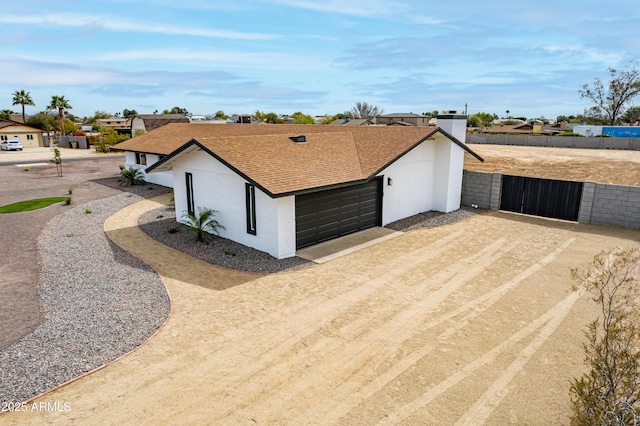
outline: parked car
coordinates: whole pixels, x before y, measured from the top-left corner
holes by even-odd
[[[2,150],[10,151],[11,150],[20,150],[20,152],[23,148],[22,144],[17,140],[6,140],[1,143],[0,146]]]

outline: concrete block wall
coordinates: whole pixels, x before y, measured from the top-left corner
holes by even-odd
[[[464,170],[463,175],[461,205],[470,206],[473,204],[477,204],[481,209],[489,209],[491,204],[491,197],[492,175],[489,173],[475,172]]]
[[[593,188],[593,199],[590,212],[582,212],[582,205],[579,217],[579,222],[600,225],[618,226],[623,228],[640,229],[640,187],[606,184],[587,182],[585,185]],[[583,188],[583,199],[585,194],[585,188]],[[589,192],[587,192],[587,199],[589,196]]]
[[[597,183],[593,182],[584,182],[578,218],[579,223],[620,227],[640,230],[640,187]],[[473,172],[465,170],[463,174],[463,180],[461,204],[467,206],[475,204],[484,209],[498,210],[500,206],[500,201],[502,178],[502,174],[496,173]]]
[[[461,205],[470,206],[473,204],[477,204],[479,208],[496,210],[499,208],[501,184],[502,180],[502,174],[498,173],[491,173],[475,172],[464,170],[463,175]]]
[[[554,147],[576,148],[599,149],[640,150],[640,139],[636,138],[591,137],[571,136],[545,136],[523,135],[495,134],[467,134],[466,139],[466,143],[471,144],[483,144],[504,145],[527,146]]]

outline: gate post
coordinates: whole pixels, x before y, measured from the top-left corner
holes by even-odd
[[[595,193],[596,182],[584,182],[583,187],[581,201],[579,210],[578,215],[578,223],[584,223],[589,224],[591,221],[591,215]]]
[[[502,181],[502,173],[493,173],[492,176],[491,190],[490,203],[490,210],[499,210],[500,206],[500,201]]]

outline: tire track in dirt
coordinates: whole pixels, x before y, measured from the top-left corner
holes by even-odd
[[[273,386],[262,386],[270,390],[269,395],[262,395],[263,400],[261,404],[252,401],[252,408],[268,417],[270,413],[281,413],[293,405],[292,400],[307,391],[315,381],[338,383],[343,383],[345,377],[355,377],[354,373],[365,364],[375,364],[374,360],[384,360],[390,356],[406,341],[411,339],[413,335],[422,331],[420,326],[439,304],[464,284],[472,280],[492,263],[496,262],[520,243],[514,242],[505,245],[508,239],[502,238],[493,242],[476,253],[453,264],[443,271],[411,287],[415,291],[425,296],[411,304],[393,305],[384,323],[372,329],[370,316],[358,316],[352,321],[343,325],[332,333],[320,336],[314,343],[304,348],[304,354],[324,353],[321,361],[306,369],[295,380],[289,381],[284,389],[279,389]],[[277,375],[276,371],[260,379],[266,383],[273,383]],[[295,364],[296,360],[283,359],[280,364]],[[346,361],[340,354],[346,350],[351,354]],[[381,342],[377,350],[372,350],[371,342]],[[348,388],[360,387],[359,383],[350,382]],[[382,316],[377,309],[375,315],[376,319]],[[352,393],[345,389],[345,397]],[[433,286],[440,288],[430,293]]]
[[[416,265],[433,259],[449,249],[451,242],[464,235],[464,231],[458,230],[448,234],[428,245],[418,248],[399,259],[395,258],[377,264],[376,270],[382,271],[373,281],[359,276],[351,278],[345,283],[345,287],[356,286],[337,297],[323,300],[319,303],[301,308],[295,306],[294,312],[285,314],[287,318],[293,317],[297,319],[279,323],[271,317],[282,318],[282,312],[276,312],[247,324],[229,339],[241,343],[231,348],[223,347],[213,355],[220,360],[215,376],[209,378],[216,385],[211,387],[211,398],[206,400],[208,404],[217,404],[222,407],[233,406],[241,406],[252,394],[264,392],[264,389],[256,385],[260,376],[267,370],[286,372],[277,355],[293,351],[298,346],[313,335],[334,317],[342,314],[351,307],[386,285],[390,281],[414,269]],[[195,357],[190,355],[200,352],[197,346],[184,352],[173,354],[166,359],[167,365],[181,365],[171,371],[197,376],[201,365],[210,362],[209,356]],[[138,392],[153,393],[162,394],[163,381],[158,381],[142,388]],[[227,392],[228,387],[243,388],[244,392],[240,395],[234,395]],[[257,345],[256,335],[260,336],[259,342],[269,343],[268,348]],[[225,415],[233,413],[234,409],[228,409]],[[195,360],[189,363],[184,362],[185,358]],[[225,336],[220,336],[219,340],[224,340]]]
[[[500,355],[505,352],[512,346],[531,335],[542,326],[542,329],[525,350],[525,354],[519,361],[514,364],[514,368],[520,368],[521,360],[528,359],[526,354],[532,350],[537,350],[551,335],[556,328],[569,313],[574,304],[580,296],[576,293],[571,293],[552,308],[488,352],[467,365],[462,369],[430,389],[421,396],[410,403],[405,405],[378,424],[397,424],[428,404],[471,375],[479,369],[490,364]],[[473,417],[477,412],[481,417],[487,411],[482,409],[483,398],[481,398],[479,407],[468,414]],[[507,372],[498,380],[499,384],[508,383],[511,373]],[[486,396],[486,401],[491,400],[490,396]],[[474,422],[462,424],[479,424]]]
[[[507,394],[506,390],[508,385],[513,379],[517,375],[521,372],[524,367],[543,344],[548,341],[560,324],[568,314],[574,304],[580,296],[577,292],[571,294],[563,301],[563,305],[554,307],[555,314],[547,323],[529,345],[520,352],[516,358],[492,385],[487,390],[465,413],[456,424],[461,426],[466,425],[471,426],[484,424],[496,407],[497,407]]]
[[[240,397],[244,401],[260,397],[256,394],[265,394],[275,387],[276,378],[284,376],[291,367],[280,358],[289,353],[295,353],[297,349],[305,349],[316,339],[327,338],[323,331],[332,318],[339,317],[395,279],[411,271],[422,264],[430,261],[443,253],[454,240],[463,237],[464,231],[457,231],[446,235],[432,244],[415,250],[402,258],[391,268],[382,264],[376,269],[384,271],[371,280],[363,280],[359,277],[353,281],[358,285],[341,296],[310,307],[294,316],[298,320],[290,320],[273,338],[261,336],[261,340],[267,340],[278,343],[263,350],[254,362],[248,364],[254,367],[249,371],[245,368],[245,374],[233,386],[248,386]],[[248,341],[247,351],[255,350],[255,342]],[[234,414],[234,408],[229,408],[225,416]],[[228,405],[233,403],[226,397],[223,404]],[[268,330],[274,332],[273,324],[269,324]],[[252,397],[250,389],[255,389],[256,395]],[[268,374],[272,381],[263,378]],[[293,333],[289,328],[294,328]],[[263,382],[268,383],[265,387]],[[336,337],[332,335],[328,338]]]
[[[426,323],[423,328],[427,329],[435,327],[468,311],[469,313],[437,337],[438,341],[446,340],[454,333],[464,328],[468,323],[501,299],[507,292],[551,262],[575,241],[575,238],[569,238],[551,253],[525,270],[509,281],[484,295],[472,300],[449,312],[443,314]],[[378,376],[370,384],[357,388],[357,399],[354,397],[345,399],[326,414],[331,423],[336,421],[361,401],[371,397],[389,383],[414,365],[436,348],[435,345],[425,345],[418,350],[408,354],[391,368]],[[343,383],[343,387],[349,385]]]

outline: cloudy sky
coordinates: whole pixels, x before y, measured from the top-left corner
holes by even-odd
[[[532,118],[582,113],[587,103],[579,97],[578,88],[596,77],[607,79],[607,67],[623,67],[640,58],[640,9],[636,0],[583,1],[561,0],[531,2],[382,0],[276,0],[232,1],[200,0],[23,0],[0,5],[0,49],[1,54],[0,109],[20,110],[20,106],[12,106],[12,92],[22,89],[30,92],[37,106],[27,108],[27,114],[44,110],[53,95],[66,96],[77,116],[88,116],[99,110],[115,113],[127,108],[146,114],[178,106],[202,115],[221,110],[228,114],[260,111],[287,114],[299,111],[312,115],[333,114],[351,109],[358,100],[374,104],[388,112],[463,111],[466,103],[469,113],[484,112]]]

